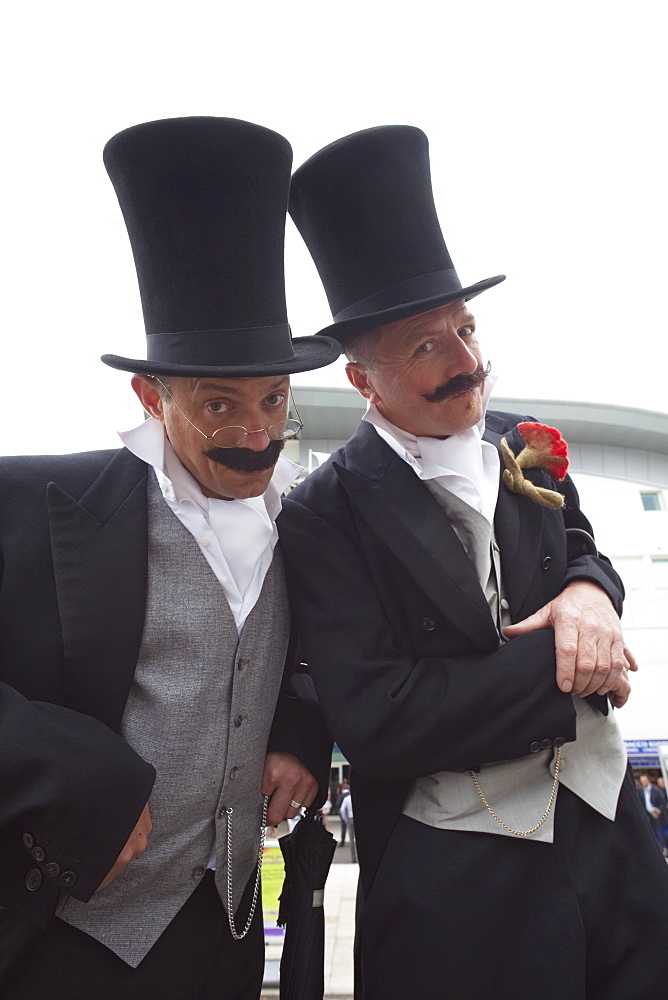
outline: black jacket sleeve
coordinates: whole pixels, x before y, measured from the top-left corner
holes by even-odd
[[[484,762],[527,756],[533,742],[558,738],[575,740],[575,714],[571,696],[558,691],[555,678],[556,668],[553,631],[543,630],[516,638],[490,653],[414,658],[395,641],[395,629],[387,616],[358,545],[350,537],[297,501],[287,498],[280,523],[293,611],[325,719],[345,755],[354,767],[370,777],[410,778],[443,770],[479,769]],[[317,566],[313,562],[314,540],[317,545]]]
[[[333,741],[324,721],[312,679],[308,673],[300,668],[300,650],[293,630],[283,678],[269,739],[268,751],[278,751],[290,753],[299,759],[318,781],[319,789],[314,805],[319,807],[327,799]]]
[[[567,477],[558,487],[566,502],[562,512],[566,534],[567,554],[568,565],[563,582],[563,586],[580,579],[594,583],[606,592],[619,616],[621,616],[624,596],[623,584],[608,558],[598,552],[594,539],[592,526],[580,508],[577,490],[571,479]]]
[[[30,701],[6,684],[0,683],[0,827],[6,837],[24,840],[25,849],[32,853],[41,872],[51,862],[59,867],[59,886],[83,902],[89,899],[117,859],[147,801],[155,778],[155,771],[106,725],[88,716],[57,705]]]

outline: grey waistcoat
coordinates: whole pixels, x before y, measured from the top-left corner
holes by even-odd
[[[135,676],[122,721],[122,735],[139,754],[156,767],[157,778],[149,803],[153,828],[145,854],[131,862],[122,874],[85,904],[63,895],[57,916],[103,943],[131,966],[136,967],[199,883],[216,846],[216,882],[222,901],[226,901],[228,822],[232,825],[233,842],[232,885],[235,910],[257,861],[262,813],[261,779],[267,743],[285,659],[289,630],[289,616],[280,554],[277,548],[260,596],[239,635],[223,590],[192,537],[164,501],[153,476],[149,477],[148,505],[149,523],[149,558],[145,624]]]
[[[607,818],[614,819],[619,792],[626,768],[626,751],[612,712],[604,716],[582,699],[575,697],[577,740],[562,747],[560,782]],[[499,817],[514,830],[529,830],[538,822],[546,808],[553,782],[553,752],[542,751],[520,759],[486,764],[478,777],[486,798]],[[493,833],[513,837],[494,820],[482,802],[469,773],[441,772],[417,779],[412,786],[403,809],[405,814],[425,824],[440,828]],[[503,591],[500,552],[490,523],[470,505],[434,482],[427,482],[428,487],[443,509],[475,568],[493,618],[499,630],[510,623]],[[529,839],[552,842],[553,837],[554,807],[545,822]]]

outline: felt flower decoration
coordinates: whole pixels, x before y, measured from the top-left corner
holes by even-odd
[[[565,502],[562,494],[542,487],[537,487],[523,476],[522,469],[538,468],[548,473],[551,478],[558,482],[565,478],[568,468],[568,445],[557,430],[546,425],[532,422],[521,422],[517,428],[525,442],[525,446],[516,457],[503,437],[501,446],[505,467],[503,475],[504,484],[512,491],[525,496],[549,508],[556,509],[562,508]]]

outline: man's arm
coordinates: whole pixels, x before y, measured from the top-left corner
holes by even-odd
[[[414,661],[395,639],[395,627],[383,608],[360,548],[353,538],[290,497],[281,516],[280,528],[294,615],[326,722],[349,760],[359,770],[371,776],[414,777],[443,770],[478,768],[484,762],[526,756],[537,741],[575,738],[575,713],[571,698],[557,689],[554,637],[550,630],[535,631],[517,638],[493,652],[456,656],[432,656]],[[317,542],[317,567],[312,560],[314,538]]]
[[[319,806],[327,797],[331,761],[332,739],[324,722],[311,677],[306,673],[298,672],[299,649],[293,632],[288,653],[282,682],[268,744],[268,752],[263,776],[262,793],[270,796],[268,815],[270,824],[276,825],[285,817],[292,818],[300,811],[289,804],[294,800],[308,806],[315,802]]]
[[[577,580],[567,586],[560,595],[533,615],[505,629],[504,634],[510,639],[538,629],[551,628],[554,632],[557,668],[556,679],[561,690],[583,698],[595,693],[609,696],[614,706],[619,708],[625,704],[630,694],[628,672],[638,670],[634,656],[624,643],[619,619],[606,593],[596,585],[583,580]]]
[[[624,644],[619,617],[624,593],[622,584],[607,558],[597,553],[590,524],[580,509],[577,489],[568,477],[559,487],[567,499],[563,514],[567,536],[569,556],[564,588],[559,595],[534,614],[504,630],[504,634],[510,639],[534,630],[549,628],[554,631],[557,662],[557,683],[561,690],[582,697],[595,693],[608,696],[615,707],[623,706],[631,693],[627,673],[638,669],[633,655]]]
[[[142,840],[132,836],[138,824],[143,834],[147,829],[143,812],[155,779],[155,769],[139,757],[121,738],[99,721],[63,707],[41,702],[31,702],[9,686],[0,682],[0,827],[12,825],[18,839],[26,833],[45,854],[35,858],[41,868],[52,862],[75,877],[62,887],[76,898],[86,902],[116,866],[125,850],[127,860],[141,852]]]

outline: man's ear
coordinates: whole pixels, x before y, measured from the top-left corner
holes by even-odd
[[[347,376],[352,385],[356,388],[358,392],[372,403],[376,402],[376,395],[375,390],[370,380],[368,371],[362,362],[348,362],[345,367]]]
[[[153,380],[149,376],[135,374],[132,379],[131,385],[145,411],[151,416],[164,423],[163,400]]]

